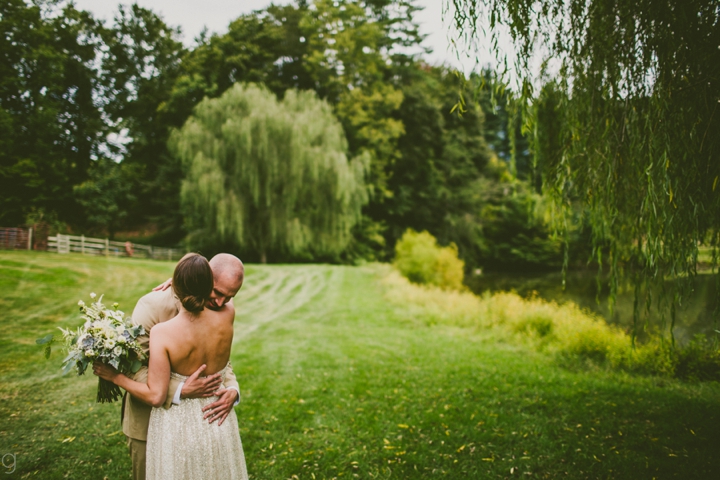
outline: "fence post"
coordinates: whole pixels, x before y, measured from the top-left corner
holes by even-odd
[[[107,237],[105,240],[105,256],[108,257],[109,255],[109,240]]]
[[[31,226],[28,230],[28,239],[27,243],[28,247],[27,248],[28,250],[32,250],[32,239],[33,229]]]
[[[81,254],[85,255],[85,239],[84,235],[81,235]]]
[[[150,259],[154,259],[153,250],[153,246],[151,246],[153,245],[149,246],[149,257]]]

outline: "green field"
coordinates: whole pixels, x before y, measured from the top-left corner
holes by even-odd
[[[242,401],[237,410],[249,471],[252,479],[395,478],[543,478],[720,479],[720,386],[716,383],[691,383],[598,370],[561,368],[549,357],[495,338],[488,331],[419,322],[385,299],[380,268],[315,265],[264,266],[248,266],[245,286],[236,298],[236,333],[232,359],[241,387]],[[172,273],[172,263],[25,252],[0,252],[0,402],[0,453],[6,466],[14,455],[17,469],[5,478],[80,479],[129,478],[130,465],[119,423],[119,405],[94,404],[96,378],[60,375],[61,352],[55,351],[47,362],[33,340],[60,327],[78,324],[76,301],[95,291],[130,312],[136,299]]]

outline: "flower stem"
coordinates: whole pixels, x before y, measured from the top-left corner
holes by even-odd
[[[99,378],[97,398],[97,403],[111,403],[118,400],[121,397],[122,393],[119,387],[111,382],[101,378]]]

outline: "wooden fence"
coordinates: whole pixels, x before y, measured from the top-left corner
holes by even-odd
[[[178,260],[184,255],[185,251],[181,249],[159,247],[137,244],[129,242],[120,242],[82,236],[76,236],[60,234],[48,237],[48,251],[56,252],[62,254],[73,252],[81,253],[87,255],[146,258],[160,260]]]
[[[0,228],[0,249],[15,249],[28,250],[32,249],[33,228]]]

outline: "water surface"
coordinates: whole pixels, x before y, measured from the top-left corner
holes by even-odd
[[[598,295],[597,276],[595,271],[582,270],[567,272],[565,290],[562,285],[562,276],[560,272],[527,274],[507,273],[495,273],[478,275],[467,279],[468,286],[478,295],[486,291],[514,291],[525,298],[536,295],[540,298],[563,303],[570,301],[601,316],[610,323],[620,326],[630,334],[633,330],[634,287],[628,282],[620,285],[612,313],[608,304],[609,290],[606,279],[601,280],[601,289]],[[676,341],[681,344],[685,344],[697,334],[704,334],[709,337],[718,335],[715,331],[720,329],[718,314],[717,275],[700,273],[694,280],[691,288],[692,292],[683,299],[681,304],[677,309],[675,325],[673,332]],[[668,334],[671,322],[670,307],[667,303],[670,297],[666,295],[664,305],[658,309],[659,289],[655,289],[652,304],[649,314],[641,304],[641,318],[635,328],[639,339],[646,338],[649,331],[660,330]],[[672,287],[669,283],[665,287]]]

